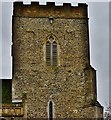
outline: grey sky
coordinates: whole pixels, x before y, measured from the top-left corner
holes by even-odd
[[[105,3],[99,2],[92,2],[88,3],[89,21],[89,28],[90,34],[89,32],[90,38],[90,50],[91,64],[97,71],[97,77],[98,99],[100,103],[104,106],[106,106],[105,102],[109,103],[108,102],[109,98],[109,3],[103,2]],[[2,56],[2,66],[1,65],[2,69],[2,76],[0,71],[0,77],[3,78],[11,78],[11,56],[10,58],[11,52],[11,21],[12,7],[12,3],[6,2],[8,3],[4,2],[6,3],[2,3],[2,15],[0,12],[0,15],[2,19],[2,27],[0,21],[0,28],[2,28],[2,53],[0,49],[0,56]],[[1,8],[1,2],[0,4],[0,10]],[[1,39],[0,41],[0,46],[1,44]],[[0,34],[1,36],[1,31]],[[0,20],[1,22],[1,18]]]
[[[111,46],[111,14],[110,16],[111,10],[111,1],[109,4],[109,46]],[[109,86],[109,91],[111,91],[111,82],[110,77],[111,79],[111,74],[110,74],[109,75],[109,84],[110,88]],[[111,60],[111,51],[111,47],[109,47],[109,60]],[[110,70],[111,66],[111,61],[109,63],[109,73],[110,73],[110,71],[111,69]],[[109,97],[111,103],[111,94],[109,94]]]
[[[99,101],[104,104],[105,105],[103,102],[107,101],[105,100],[109,95],[109,87],[108,89],[109,83],[109,12],[108,3],[89,3],[89,9],[90,27],[90,44],[91,54],[91,64],[97,71],[97,77],[98,97]]]

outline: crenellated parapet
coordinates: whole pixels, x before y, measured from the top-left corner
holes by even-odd
[[[24,4],[22,3],[24,2],[15,2],[14,5],[14,16],[25,17],[47,17],[62,18],[87,18],[87,8],[86,6],[88,5],[84,4],[80,4],[79,2],[78,6],[71,6],[71,4],[69,3],[63,3],[63,6],[56,6],[54,2],[47,2],[47,5],[39,5],[39,2],[30,2],[32,3],[28,5]]]

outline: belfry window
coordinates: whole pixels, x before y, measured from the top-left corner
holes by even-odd
[[[56,66],[57,64],[57,44],[52,35],[51,37],[50,35],[49,39],[46,44],[46,64],[49,66]]]

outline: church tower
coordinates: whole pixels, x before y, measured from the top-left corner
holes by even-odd
[[[37,2],[33,2],[29,5],[25,5],[21,2],[14,2],[13,21],[13,48],[12,52],[13,60],[13,70],[12,89],[13,99],[23,100],[25,107],[25,113],[27,118],[81,118],[102,118],[103,112],[103,107],[97,102],[96,83],[96,71],[92,68],[90,64],[89,43],[88,15],[87,12],[87,4],[78,4],[78,6],[72,6],[66,3],[61,6],[56,6],[55,3],[47,3],[47,5],[41,5]]]

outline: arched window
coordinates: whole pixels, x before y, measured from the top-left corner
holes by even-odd
[[[49,120],[53,120],[53,104],[51,100],[49,103]]]
[[[50,36],[46,44],[46,63],[48,66],[53,65],[51,66],[56,66],[57,64],[57,44],[53,36]]]

